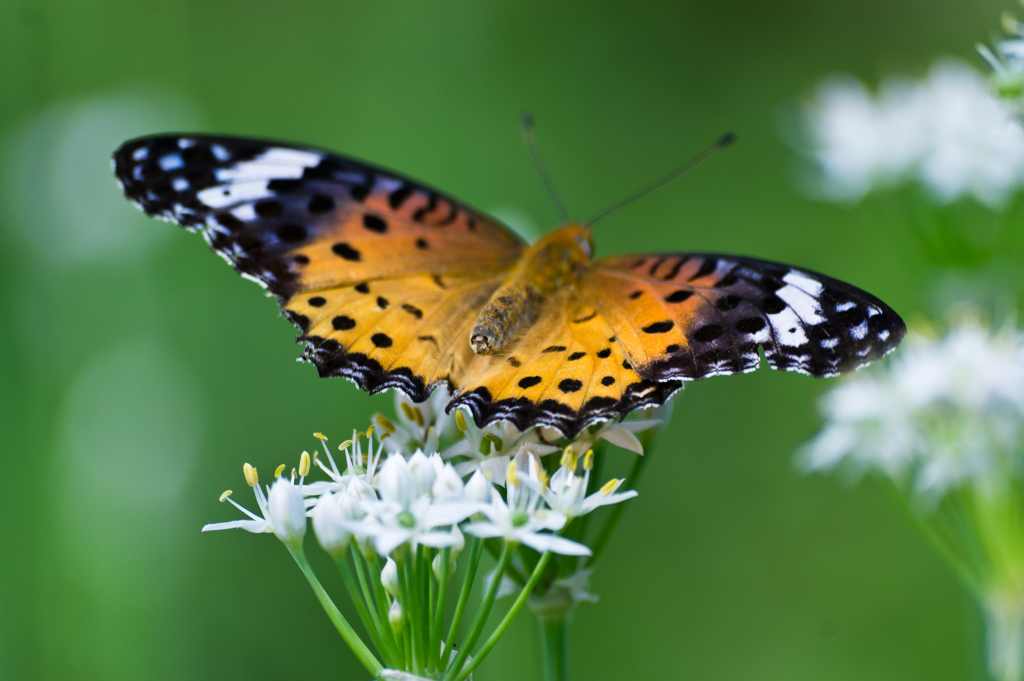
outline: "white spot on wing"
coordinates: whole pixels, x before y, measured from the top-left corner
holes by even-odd
[[[180,149],[185,149],[193,147],[196,143],[195,140],[187,138],[180,138],[178,141],[178,145]]]
[[[162,169],[166,171],[170,171],[184,167],[184,162],[181,156],[175,153],[176,154],[167,154],[159,159],[159,164]]]
[[[132,156],[133,160],[137,161],[141,161],[147,159],[149,154],[149,148],[144,146],[140,147],[133,151]]]
[[[783,277],[783,281],[813,296],[819,295],[823,289],[823,285],[819,282],[795,270],[792,270]]]
[[[776,295],[789,305],[804,322],[811,325],[815,325],[821,323],[823,319],[820,314],[820,307],[817,301],[812,296],[802,289],[793,285],[787,285],[776,292]]]
[[[262,180],[257,182],[245,182],[233,184],[227,187],[213,187],[202,191],[197,194],[199,201],[214,209],[241,202],[268,197],[267,182]]]
[[[870,318],[881,314],[881,310],[877,307],[872,305],[868,307],[868,317]]]
[[[256,215],[253,206],[250,204],[244,204],[231,210],[231,214],[237,218],[244,221],[251,221],[256,219]]]
[[[839,304],[835,307],[836,312],[845,312],[856,307],[856,303],[852,301],[849,301]]]
[[[831,349],[835,348],[838,344],[839,340],[838,338],[829,338],[821,341],[821,346],[827,349]]]
[[[271,148],[263,154],[258,157],[254,162],[283,165],[315,166],[319,164],[322,158],[322,154],[308,151],[280,148]]]
[[[214,144],[210,146],[211,151],[217,160],[222,161],[220,162],[226,161],[230,158],[230,154],[226,148],[221,145]]]
[[[879,332],[878,336],[879,340],[883,341],[884,343],[889,338],[890,334],[889,330],[883,330]]]
[[[856,340],[862,340],[867,335],[868,329],[868,325],[867,320],[863,320],[859,325],[850,329],[851,336]]]
[[[807,343],[808,339],[802,327],[802,322],[793,309],[787,307],[782,311],[777,314],[768,316],[774,329],[778,340],[782,344],[791,347],[798,347]]]
[[[188,190],[189,186],[190,186],[188,180],[182,177],[176,177],[172,182],[172,186],[176,191],[181,192]]]

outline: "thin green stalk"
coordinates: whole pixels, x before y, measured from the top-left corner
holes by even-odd
[[[560,617],[538,617],[540,628],[543,677],[543,681],[566,681],[568,677],[568,632],[569,616]]]
[[[546,566],[552,555],[550,551],[546,551],[540,558],[529,580],[505,616],[489,637],[473,660],[463,668],[454,681],[464,681],[490,652],[504,634],[523,606],[543,574]],[[495,581],[500,580],[500,575],[496,573]]]
[[[441,660],[446,662],[450,656],[454,639],[457,633],[472,587],[484,544],[482,540],[476,537],[470,537],[468,553],[470,555],[456,607],[450,627],[448,635],[445,640],[445,647],[441,654]]]
[[[401,635],[394,631],[390,623],[389,614],[391,603],[391,597],[384,589],[380,577],[380,565],[376,556],[368,558],[362,555],[353,539],[353,559],[359,569],[365,561],[365,571],[371,584],[371,590],[375,594],[379,620],[383,623],[386,638],[392,642],[397,661],[400,668],[405,668],[406,660],[404,646],[401,640]]]
[[[286,545],[293,558],[299,566],[313,590],[329,618],[345,641],[353,651],[357,658],[371,674],[375,679],[382,670],[383,666],[372,653],[337,608],[316,577],[304,554],[301,545],[294,547]]]
[[[391,666],[393,662],[392,651],[385,647],[381,638],[379,622],[371,617],[372,607],[368,609],[367,603],[364,599],[365,595],[360,593],[348,562],[346,555],[339,555],[335,560],[345,586],[348,591],[363,624],[378,651],[384,659],[384,664]]]
[[[492,578],[470,626],[470,630],[465,641],[459,651],[455,660],[450,667],[445,677],[445,681],[453,681],[455,675],[462,667],[478,639],[489,615],[504,573],[511,556],[511,550],[507,541],[505,542]]]
[[[405,635],[411,641],[409,646],[411,667],[413,672],[418,675],[422,675],[422,654],[418,632],[419,618],[415,610],[415,604],[413,595],[414,587],[413,565],[415,561],[412,552],[404,548],[398,555],[397,563],[399,572],[400,602],[405,623]]]
[[[369,565],[364,570],[364,562],[361,555],[358,551],[352,551],[352,555],[361,591],[365,600],[372,619],[378,630],[381,641],[393,660],[397,659],[397,649],[395,645],[390,624],[385,613],[383,618],[380,614],[380,608],[376,601],[374,592],[366,576],[365,572],[369,571]]]
[[[441,657],[441,632],[443,625],[443,618],[447,583],[449,579],[449,565],[451,548],[446,546],[440,553],[439,570],[440,579],[438,579],[436,599],[433,615],[433,624],[431,628],[431,637],[429,650],[433,660],[432,669],[438,670],[442,668],[443,661]]]

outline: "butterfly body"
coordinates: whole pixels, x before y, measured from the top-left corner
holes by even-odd
[[[536,321],[540,309],[555,292],[565,289],[575,289],[590,264],[593,245],[590,227],[570,223],[542,238],[525,251],[504,285],[496,291],[477,319],[470,338],[470,344],[476,354],[485,355],[501,351],[517,333]]]
[[[880,300],[848,284],[800,268],[736,256],[685,253],[615,256],[595,260],[591,227],[571,223],[528,245],[496,220],[401,175],[319,150],[243,138],[190,135],[163,135],[130,141],[114,152],[114,171],[127,196],[149,214],[171,220],[203,234],[210,246],[242,274],[274,293],[285,316],[299,328],[304,360],[315,364],[321,376],[343,376],[371,393],[396,388],[421,401],[442,385],[453,394],[449,408],[468,408],[479,425],[507,419],[520,428],[551,425],[570,437],[594,422],[621,417],[636,408],[661,404],[687,380],[752,371],[760,365],[759,347],[770,367],[824,378],[855,369],[893,350],[906,332],[902,320]]]

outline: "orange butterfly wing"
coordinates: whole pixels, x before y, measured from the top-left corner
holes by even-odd
[[[298,339],[308,345],[302,357],[316,364],[322,376],[343,375],[371,392],[400,387],[416,399],[426,399],[431,389],[442,382],[457,384],[469,360],[468,329],[455,341],[524,250],[522,241],[500,223],[440,193],[398,175],[322,151],[242,138],[170,135],[134,139],[114,153],[114,171],[126,195],[149,215],[173,221],[203,234],[212,249],[226,259],[239,273],[260,283],[277,297],[283,313],[304,332]]]
[[[770,262],[733,256],[686,254],[656,254],[607,258],[593,263],[574,290],[561,291],[549,301],[540,320],[504,356],[475,358],[453,403],[470,409],[481,423],[507,418],[521,428],[536,424],[553,426],[572,436],[592,422],[623,416],[633,409],[662,403],[687,380],[754,371],[760,364],[759,347],[771,368],[825,377],[856,369],[894,350],[907,331],[899,316],[874,296],[847,284],[816,273]]]

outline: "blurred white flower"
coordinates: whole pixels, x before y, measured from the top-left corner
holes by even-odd
[[[821,170],[820,190],[827,199],[856,201],[872,190],[912,180],[922,183],[939,202],[948,202],[967,195],[994,208],[1002,205],[1024,181],[1024,131],[1013,117],[1012,109],[991,93],[985,77],[959,61],[945,60],[936,63],[922,82],[892,78],[884,82],[874,96],[859,82],[849,77],[833,77],[820,85],[814,102],[805,107],[804,120],[810,155]]]
[[[908,483],[919,493],[934,501],[961,483],[973,482],[985,493],[1024,473],[1024,334],[1009,326],[993,334],[974,321],[962,322],[942,339],[912,333],[902,352],[885,369],[858,373],[826,394],[823,404],[826,426],[804,449],[804,463],[809,470],[831,469],[841,465],[859,474],[874,469],[902,484]]]
[[[351,535],[345,527],[345,523],[355,519],[354,506],[357,502],[352,496],[345,492],[339,493],[326,493],[319,498],[311,514],[314,532],[322,548],[329,554],[336,557],[344,553],[349,545]]]
[[[464,477],[479,470],[487,479],[499,486],[504,486],[506,470],[517,448],[525,444],[532,446],[534,453],[542,455],[556,451],[560,448],[540,443],[535,429],[520,431],[508,421],[500,421],[478,429],[472,418],[466,418],[465,412],[458,410],[454,413],[457,425],[463,436],[458,442],[441,452],[442,459],[449,460],[462,455],[469,459],[455,464],[456,471]]]

